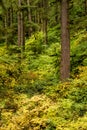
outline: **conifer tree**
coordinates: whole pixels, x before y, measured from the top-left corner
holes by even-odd
[[[19,9],[18,14],[18,45],[20,48],[21,46],[23,50],[25,47],[25,42],[24,29],[24,13],[22,7],[22,0],[18,0],[18,5]]]
[[[61,60],[60,73],[60,77],[62,81],[65,80],[70,77],[70,42],[69,27],[69,17],[68,13],[70,12],[68,12],[69,6],[69,0],[61,0]]]

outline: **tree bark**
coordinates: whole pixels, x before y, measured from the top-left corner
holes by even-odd
[[[44,9],[43,13],[44,11],[43,16],[43,27],[44,39],[44,43],[47,44],[47,31],[48,19],[47,13],[48,11],[48,0],[43,0],[43,9]]]
[[[85,15],[87,15],[87,0],[84,1],[85,11]]]
[[[21,0],[18,0],[19,11],[18,12],[18,46],[21,47],[21,13],[20,9],[21,5]]]
[[[67,0],[62,0],[61,3],[61,62],[60,66],[61,64],[60,69],[60,79],[63,81],[69,78],[70,78],[70,41],[69,26],[69,13],[68,15],[69,11],[68,13],[69,1]]]
[[[25,50],[25,34],[24,31],[25,33],[24,26],[24,14],[25,13],[21,12],[21,42],[22,50]]]
[[[21,7],[21,2],[23,1],[19,0],[18,2],[19,6],[18,17],[18,45],[20,48],[21,46],[24,51],[25,48],[25,39],[24,26],[24,18],[23,11]]]
[[[12,26],[13,22],[13,7],[11,5],[10,12],[10,26]]]
[[[30,0],[27,0],[27,3],[29,7],[28,8],[28,21],[30,25],[32,21],[31,13],[30,4]],[[32,32],[32,27],[29,27],[28,31],[28,35],[31,36]]]
[[[5,38],[6,46],[7,50],[9,45],[8,44],[8,40],[7,27],[8,27],[7,20],[7,14],[6,12],[5,19]]]

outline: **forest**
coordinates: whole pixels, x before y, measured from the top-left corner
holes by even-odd
[[[87,130],[87,0],[0,0],[0,130]]]

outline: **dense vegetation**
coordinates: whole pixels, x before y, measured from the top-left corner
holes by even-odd
[[[71,72],[70,79],[65,82],[61,82],[59,77],[60,61],[61,50],[60,39],[60,24],[55,24],[53,16],[54,7],[52,5],[50,15],[49,13],[50,21],[48,27],[48,43],[44,45],[44,36],[42,31],[34,31],[30,37],[26,36],[25,45],[25,51],[21,51],[17,44],[17,31],[15,28],[15,35],[9,32],[11,30],[7,29],[9,33],[10,39],[9,45],[7,48],[6,39],[7,34],[3,34],[2,21],[0,21],[0,80],[0,130],[87,130],[87,16],[85,13],[83,4],[83,0],[79,1],[80,0],[74,0],[73,7],[72,6],[72,0],[71,0],[70,7],[70,38],[71,48],[70,53],[71,57]],[[2,8],[0,8],[0,14],[2,17]],[[35,24],[33,28],[39,26]],[[52,1],[53,5],[54,0]],[[8,4],[9,6],[9,1]]]

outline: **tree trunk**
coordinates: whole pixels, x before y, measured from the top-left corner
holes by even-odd
[[[43,27],[44,39],[44,43],[47,44],[47,30],[48,18],[47,14],[48,10],[48,0],[43,0],[43,7],[44,11],[43,16]]]
[[[40,27],[40,31],[44,32],[43,31],[43,17],[44,13],[42,12],[44,12],[43,5],[43,0],[41,0],[38,4],[38,10],[39,8],[38,15],[38,23]]]
[[[38,6],[37,9],[38,7],[37,12],[38,10],[37,17],[37,22],[39,26],[39,30],[37,31],[42,31],[42,25],[41,27],[42,23],[42,11],[41,13],[42,3],[40,1],[37,6]]]
[[[62,81],[64,81],[69,78],[70,78],[70,42],[69,27],[69,19],[68,15],[69,11],[68,13],[69,1],[67,0],[62,0],[61,3],[61,60],[60,73],[60,77]]]
[[[12,26],[13,22],[13,7],[11,5],[10,12],[10,26]]]
[[[8,27],[7,20],[7,14],[6,12],[5,19],[5,38],[6,46],[7,50],[9,45],[8,44],[8,38],[7,27]]]
[[[17,1],[19,2],[19,6],[18,17],[18,45],[20,48],[21,46],[24,51],[25,48],[25,41],[24,28],[24,19],[23,10],[21,8],[21,0]]]
[[[21,12],[21,42],[22,50],[25,50],[25,34],[24,31],[25,33],[24,28],[24,14],[25,13]]]
[[[20,9],[21,5],[21,0],[18,0],[19,11],[18,12],[18,46],[21,47],[21,13]]]
[[[27,0],[27,3],[29,7],[28,8],[28,21],[30,25],[32,21],[31,15],[30,2],[30,0]],[[28,31],[28,35],[31,36],[32,32],[32,27],[29,27]]]
[[[10,44],[11,41],[10,40],[9,30],[10,28],[10,12],[11,14],[10,9],[9,7],[6,11],[5,16],[5,33],[6,41],[5,39],[6,43],[6,47],[8,48]]]
[[[87,0],[84,1],[85,11],[85,15],[87,15]]]

